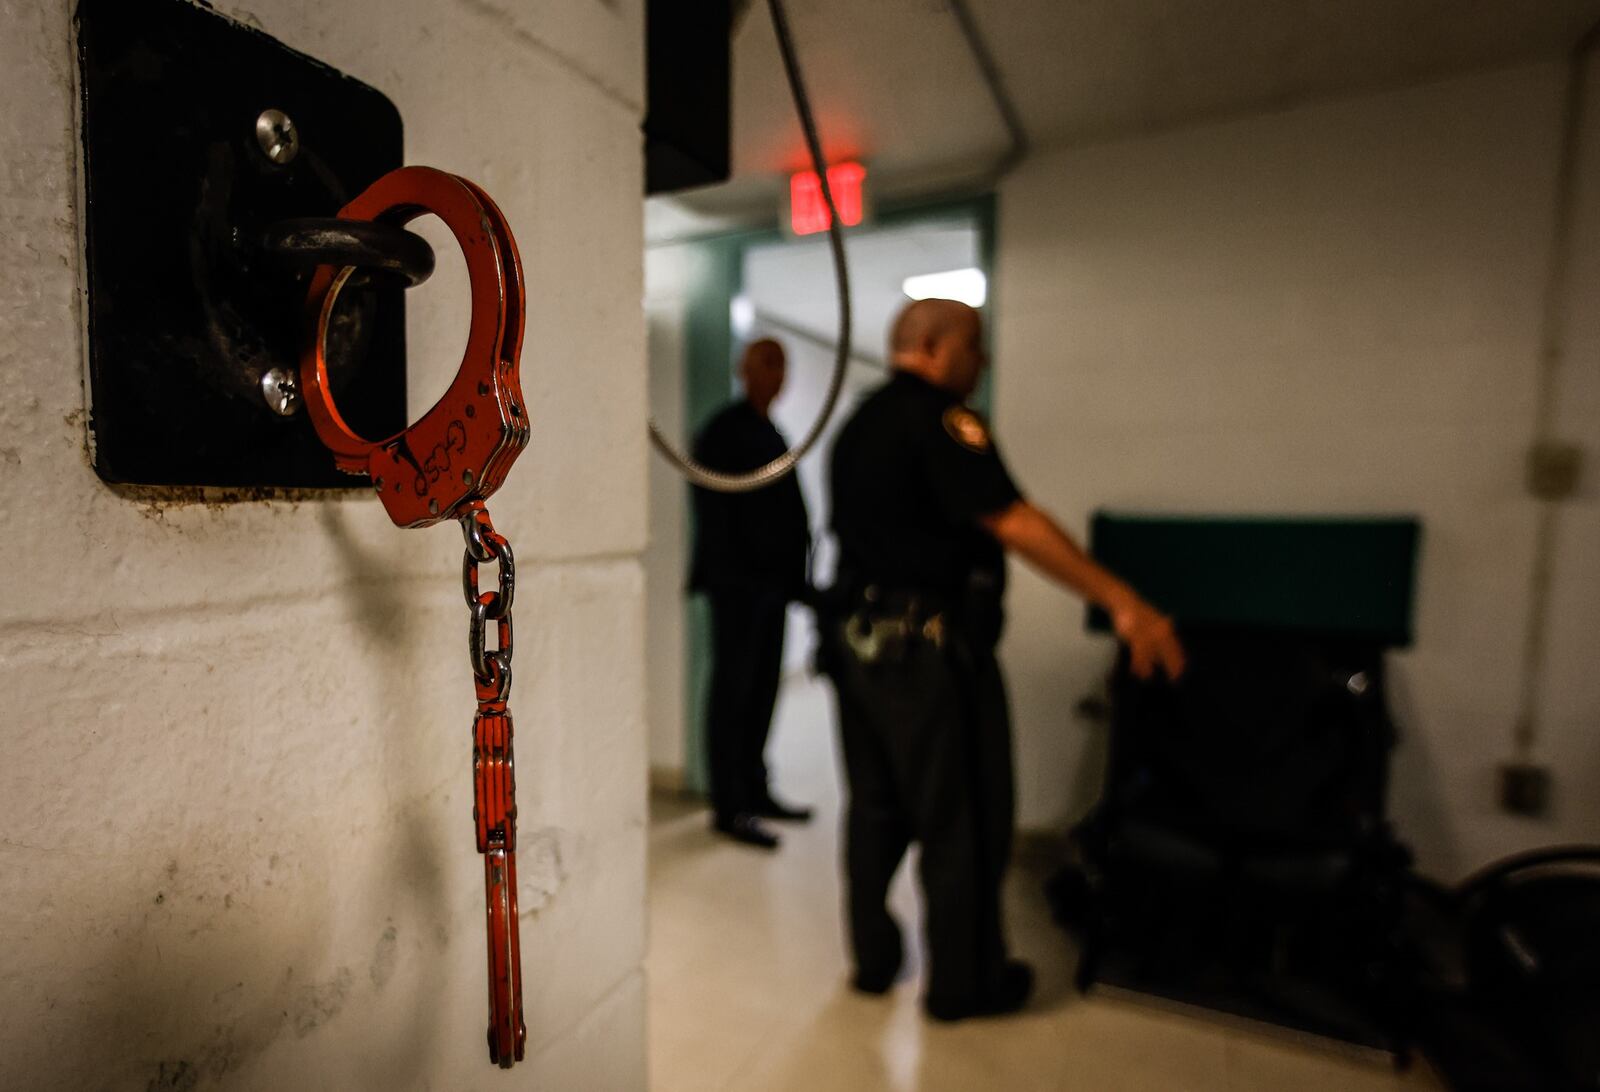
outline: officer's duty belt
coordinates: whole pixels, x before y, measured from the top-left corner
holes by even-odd
[[[942,649],[946,640],[947,612],[943,597],[913,591],[891,590],[869,584],[862,592],[855,607],[843,620],[843,638],[853,656],[864,665],[899,662],[904,659],[914,645],[926,641]]]

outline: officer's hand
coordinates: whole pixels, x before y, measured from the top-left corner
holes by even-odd
[[[1185,655],[1170,618],[1140,600],[1113,611],[1112,618],[1116,633],[1129,647],[1132,672],[1140,679],[1151,679],[1158,665],[1170,680],[1177,680],[1185,671]]]

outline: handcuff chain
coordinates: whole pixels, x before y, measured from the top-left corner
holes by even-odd
[[[462,572],[464,598],[471,612],[469,631],[469,660],[479,687],[494,687],[495,700],[504,701],[510,689],[513,636],[511,608],[514,600],[515,582],[514,554],[508,541],[495,530],[486,508],[480,500],[467,503],[459,517],[465,541]],[[495,591],[480,591],[479,567],[492,561],[498,563],[498,583]],[[487,628],[490,621],[497,623],[497,648],[487,651]]]

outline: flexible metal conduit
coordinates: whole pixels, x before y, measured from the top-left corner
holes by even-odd
[[[841,227],[827,177],[826,164],[781,0],[768,0],[768,5],[795,106],[829,214],[828,232],[834,270],[839,313],[839,328],[835,362],[821,409],[815,421],[798,445],[760,468],[743,474],[729,474],[707,466],[675,448],[652,419],[649,423],[649,437],[656,448],[690,483],[717,491],[730,493],[754,491],[785,477],[819,439],[836,405],[846,375],[851,341],[851,313],[849,283]]]
[[[1009,137],[1010,146],[993,168],[990,183],[1008,173],[1027,155],[1030,145],[1018,111],[1007,90],[1001,73],[981,34],[965,0],[947,0]]]
[[[1537,447],[1554,440],[1558,381],[1564,363],[1566,323],[1570,308],[1570,277],[1575,191],[1588,88],[1587,78],[1591,57],[1600,41],[1599,22],[1578,41],[1570,55],[1561,122],[1561,145],[1558,159],[1550,257],[1542,319],[1533,444]],[[1555,542],[1561,499],[1540,499],[1522,659],[1517,718],[1514,728],[1514,754],[1518,761],[1531,761],[1537,737],[1538,703],[1543,687]]]

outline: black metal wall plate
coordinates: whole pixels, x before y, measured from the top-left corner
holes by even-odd
[[[83,154],[91,447],[95,469],[107,482],[165,486],[352,488],[366,481],[337,471],[302,409],[285,417],[272,410],[263,392],[263,376],[274,368],[295,377],[303,337],[307,272],[280,267],[259,249],[264,228],[289,217],[328,216],[381,175],[402,164],[402,127],[398,111],[383,94],[268,37],[185,0],[81,0],[77,12]],[[396,281],[372,277],[342,300],[329,344],[330,374],[340,410],[358,433],[380,439],[406,427],[404,292]],[[269,108],[292,118],[300,143],[294,158],[275,163],[256,136],[257,120]]]

